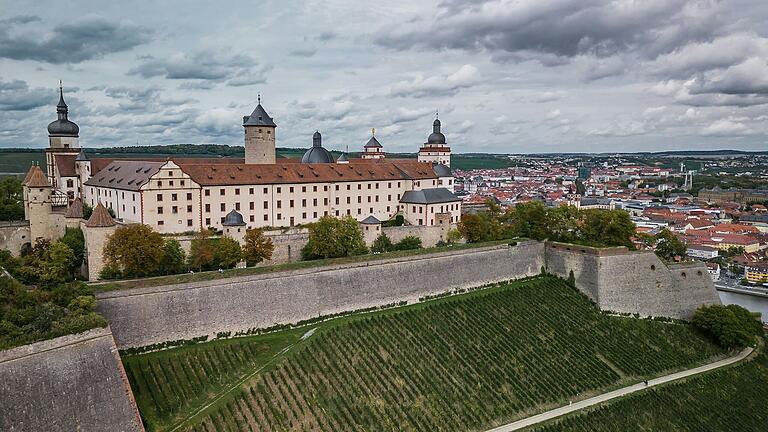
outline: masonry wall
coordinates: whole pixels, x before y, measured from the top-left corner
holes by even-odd
[[[143,431],[143,427],[109,327],[36,343],[0,352],[0,431],[34,432],[43,431]]]
[[[434,247],[444,236],[448,229],[455,228],[455,225],[446,228],[438,225],[432,226],[404,225],[405,226],[387,227],[383,227],[382,230],[390,239],[392,243],[396,243],[408,236],[415,236],[421,238],[423,247]]]
[[[544,264],[543,243],[523,242],[514,247],[500,246],[362,263],[292,271],[178,285],[99,293],[97,310],[109,321],[119,348],[139,346],[175,339],[185,339],[223,331],[234,331],[267,327],[281,323],[291,323],[323,315],[381,305],[404,300],[414,301],[425,295],[440,293],[449,290],[536,275]]]
[[[19,256],[22,246],[27,243],[32,244],[30,228],[28,221],[13,221],[11,222],[0,222],[0,249],[8,250],[15,256]]]
[[[624,248],[598,249],[553,243],[546,243],[546,259],[549,272],[567,279],[573,270],[577,287],[594,301],[604,310],[626,313],[637,313],[644,316],[661,316],[684,319],[689,319],[698,307],[704,304],[720,304],[720,300],[704,263],[690,263],[666,266],[652,251],[629,251]]]

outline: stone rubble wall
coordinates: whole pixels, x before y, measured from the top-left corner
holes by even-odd
[[[144,431],[111,331],[107,327],[14,348],[0,352],[0,430],[20,432],[59,431]]]

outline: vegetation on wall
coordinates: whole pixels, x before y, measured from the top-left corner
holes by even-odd
[[[546,207],[544,203],[536,201],[519,204],[504,211],[496,204],[489,200],[488,211],[475,214],[463,214],[458,227],[463,237],[469,242],[479,242],[518,237],[524,237],[539,240],[549,239],[550,240],[594,246],[624,246],[633,249],[631,238],[635,233],[635,227],[627,212],[620,210],[581,210],[572,206]]]
[[[171,430],[189,416],[182,430],[261,430],[315,430],[481,430],[564,403],[578,394],[631,383],[674,369],[700,362],[724,352],[689,325],[611,316],[598,310],[587,298],[560,279],[544,276],[406,307],[316,323],[311,326],[259,336],[213,342],[124,358],[127,373],[148,430]]]
[[[687,251],[687,246],[676,236],[672,232],[665,228],[664,228],[654,237],[655,249],[656,255],[663,260],[668,261],[672,261],[679,257],[680,258],[685,258]]]
[[[14,257],[6,250],[0,251],[0,265],[21,282],[25,284],[43,287],[52,287],[56,285],[74,280],[78,274],[80,266],[76,252],[66,243],[70,242],[77,247],[77,232],[69,235],[66,242],[62,239],[51,242],[46,239],[39,239],[31,249],[31,250],[19,257]]]
[[[270,260],[274,251],[274,245],[271,239],[265,235],[263,229],[256,228],[247,230],[244,238],[243,257],[245,259],[248,266],[252,266],[262,262]]]
[[[94,311],[96,300],[84,284],[77,282],[59,285],[51,289],[41,289],[31,290],[12,278],[0,275],[0,350],[69,334],[82,332],[94,328],[107,326],[106,321]]]
[[[371,248],[371,252],[375,252],[379,253],[395,251],[401,251],[418,249],[422,248],[422,243],[420,238],[416,236],[407,236],[398,242],[393,244],[390,239],[386,234],[382,233],[373,241]]]

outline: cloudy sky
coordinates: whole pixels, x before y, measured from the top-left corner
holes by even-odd
[[[54,119],[58,80],[63,80],[71,118],[81,126],[81,143],[87,147],[181,143],[242,144],[242,117],[253,110],[258,94],[278,125],[278,147],[310,147],[312,132],[319,128],[327,148],[359,150],[374,126],[386,151],[415,151],[428,135],[437,109],[453,152],[652,151],[674,149],[768,150],[768,3],[763,0],[696,1],[690,0],[394,0],[373,2],[356,0],[303,1],[285,0],[192,2],[188,1],[52,1],[16,2],[0,0],[0,147],[46,147],[46,124]]]

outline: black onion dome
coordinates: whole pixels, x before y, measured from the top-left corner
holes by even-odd
[[[243,218],[242,214],[241,214],[235,210],[231,210],[225,217],[224,222],[221,224],[224,226],[242,226],[246,225]]]
[[[79,126],[68,119],[68,108],[63,98],[63,88],[60,86],[60,99],[57,105],[57,119],[49,124],[47,128],[50,137],[79,137]]]
[[[310,164],[317,163],[335,163],[332,155],[329,151],[322,147],[322,138],[320,133],[317,130],[313,135],[313,147],[306,151],[301,160],[301,162]]]
[[[441,127],[441,123],[438,118],[433,123],[433,133],[429,135],[427,142],[429,144],[445,144],[446,140],[445,136],[440,131]]]

